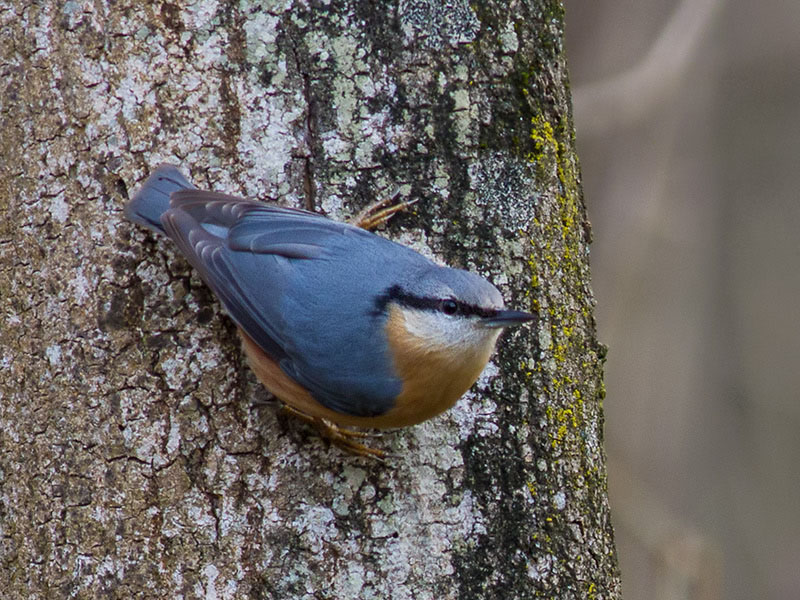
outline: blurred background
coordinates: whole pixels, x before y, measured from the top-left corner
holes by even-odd
[[[610,492],[626,600],[699,599],[800,599],[800,116],[800,0],[565,0],[568,56],[585,196],[594,232],[592,265],[600,340],[609,346],[605,410]]]

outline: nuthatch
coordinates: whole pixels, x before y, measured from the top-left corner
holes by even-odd
[[[374,428],[395,428],[419,423],[449,409],[476,380],[489,359],[502,328],[534,320],[533,314],[505,309],[501,294],[488,280],[467,271],[439,266],[415,251],[350,224],[336,222],[315,213],[271,205],[195,188],[175,166],[162,165],[151,175],[124,210],[130,220],[170,237],[220,300],[238,328],[251,368],[267,389],[294,411],[317,423]],[[357,451],[375,452],[354,443]]]

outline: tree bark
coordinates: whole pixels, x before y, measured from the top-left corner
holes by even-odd
[[[588,259],[589,227],[581,194],[562,41],[563,8],[552,0],[500,1],[300,2],[71,1],[0,4],[0,300],[0,586],[4,598],[539,598],[618,598],[620,591],[607,498],[602,433],[602,348],[596,340]],[[172,245],[125,221],[121,207],[147,174],[163,161],[180,163],[201,187],[314,209],[341,219],[398,190],[402,199],[418,199],[412,210],[395,218],[384,234],[451,265],[472,269],[494,280],[510,306],[539,313],[538,325],[508,332],[478,383],[453,410],[424,424],[385,435],[373,443],[397,455],[388,465],[343,454],[302,424],[281,415],[244,363],[234,326]]]

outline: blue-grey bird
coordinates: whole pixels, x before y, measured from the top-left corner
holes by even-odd
[[[174,166],[162,165],[151,175],[124,210],[131,220],[170,237],[214,292],[238,327],[251,367],[267,389],[294,410],[312,419],[324,419],[338,425],[377,428],[392,428],[420,423],[450,408],[476,380],[489,359],[502,328],[535,319],[533,314],[505,309],[501,294],[488,280],[467,271],[440,266],[411,249],[378,236],[363,229],[302,210],[275,206],[214,192],[198,190]]]

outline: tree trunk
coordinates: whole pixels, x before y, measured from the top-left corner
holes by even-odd
[[[562,42],[563,8],[553,0],[465,2],[163,2],[83,1],[0,4],[0,205],[4,217],[0,223],[0,586],[4,598],[526,598],[617,598],[620,592],[607,499],[602,433],[602,349],[596,339],[588,262],[589,228],[581,195]],[[245,365],[233,324],[172,245],[125,221],[121,207],[147,174],[162,161],[181,163],[199,186],[314,209],[340,219],[393,192],[419,201],[383,233],[442,261],[479,272],[495,282],[511,307],[538,312],[538,325],[509,331],[477,385],[448,414],[371,442],[397,455],[386,465],[341,453],[303,424],[281,415]]]

